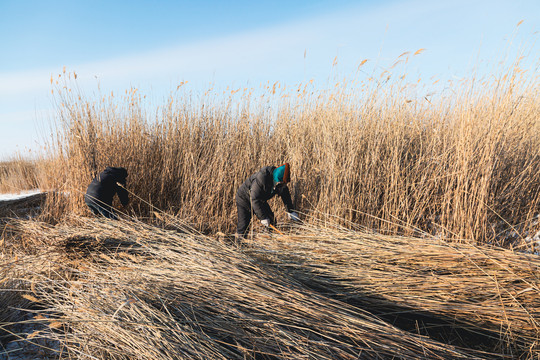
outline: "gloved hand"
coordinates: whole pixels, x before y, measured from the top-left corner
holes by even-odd
[[[269,227],[271,223],[270,219],[263,219],[262,221],[261,219],[261,224],[265,226],[267,228]]]
[[[287,213],[289,220],[295,221],[297,222],[301,221],[299,217],[298,213],[297,213],[293,211],[294,212]]]

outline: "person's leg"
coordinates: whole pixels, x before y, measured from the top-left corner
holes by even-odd
[[[238,217],[238,221],[236,233],[236,236],[244,238],[246,236],[247,230],[251,221],[251,209],[237,203]]]
[[[98,209],[101,215],[109,219],[118,220],[118,218],[117,216],[112,208],[106,205],[102,206],[98,206]]]
[[[102,216],[107,218],[116,220],[118,219],[116,215],[110,206],[106,205],[107,204],[100,205],[95,201],[85,199],[85,202],[95,216]]]
[[[97,207],[92,203],[90,203],[86,202],[86,204],[94,215],[99,216],[100,214],[100,213]]]

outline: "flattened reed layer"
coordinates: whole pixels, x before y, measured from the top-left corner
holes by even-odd
[[[50,313],[55,314],[55,333],[67,353],[76,358],[87,356],[116,359],[144,358],[151,359],[347,359],[370,358],[435,359],[471,358],[474,354],[395,328],[367,312],[309,290],[286,275],[268,268],[235,249],[203,235],[162,229],[137,222],[114,222],[89,219],[75,219],[69,224],[51,226],[36,222],[20,222],[15,225],[27,240],[47,244],[56,254],[46,266],[34,269],[33,258],[21,259],[20,266],[33,269],[33,285],[28,287],[33,297]]]
[[[489,332],[499,337],[500,347],[504,351],[515,351],[536,356],[540,354],[538,343],[540,339],[540,258],[536,255],[524,254],[501,248],[475,245],[469,242],[455,243],[433,238],[419,238],[381,235],[370,232],[349,230],[341,227],[306,226],[297,229],[298,233],[253,242],[252,254],[286,268],[297,279],[305,283],[314,284],[341,299],[352,300],[373,310],[399,308],[414,312],[457,321],[457,326]]]

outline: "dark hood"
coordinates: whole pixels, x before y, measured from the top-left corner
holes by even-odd
[[[125,182],[126,179],[128,175],[128,173],[126,169],[122,167],[107,167],[104,171],[104,173],[112,175],[115,178],[120,182]]]

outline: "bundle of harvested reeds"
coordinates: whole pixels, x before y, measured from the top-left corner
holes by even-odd
[[[529,255],[495,247],[479,246],[467,242],[457,243],[434,238],[419,238],[381,235],[364,231],[355,231],[335,226],[331,227],[311,226],[298,227],[299,232],[253,242],[254,248],[249,252],[281,267],[287,267],[296,279],[347,300],[366,305],[373,310],[380,308],[386,311],[399,308],[414,312],[457,321],[455,325],[486,332],[499,337],[499,351],[539,356],[540,324],[540,258],[535,255]]]
[[[23,247],[19,246],[14,250],[12,246],[6,247],[2,245],[0,253],[0,360],[33,359],[50,359],[57,358],[60,351],[59,341],[54,333],[55,321],[43,315],[43,311],[36,307],[35,288],[36,280],[45,274],[49,276],[54,276],[51,265],[63,256],[54,253],[41,251],[41,254],[33,255],[20,251]]]
[[[50,245],[43,248],[54,249],[61,259],[53,256],[47,266],[34,269],[33,279],[28,288],[34,298],[55,320],[55,336],[63,345],[64,354],[77,358],[84,357],[118,359],[144,358],[155,359],[353,359],[363,358],[442,359],[469,358],[475,354],[399,329],[360,309],[312,291],[286,275],[254,260],[237,249],[200,234],[163,229],[137,222],[79,219],[73,219],[70,224],[60,224],[53,227],[38,222],[20,221],[13,225],[27,239]]]

